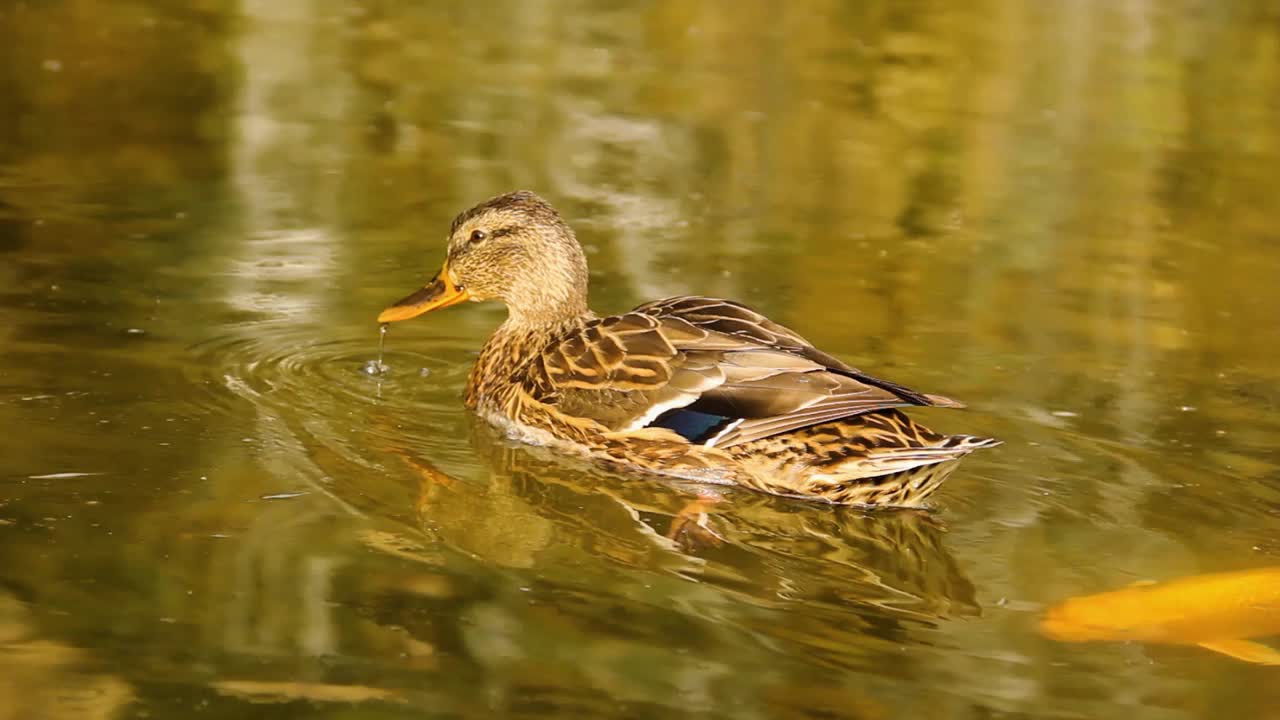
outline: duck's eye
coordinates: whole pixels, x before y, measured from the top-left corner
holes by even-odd
[[[470,234],[469,241],[472,244],[478,243],[484,240],[488,237],[487,233],[482,230],[476,229]]]

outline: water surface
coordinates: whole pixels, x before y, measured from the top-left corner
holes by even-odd
[[[1276,672],[1195,648],[1055,643],[1035,630],[1047,604],[1140,581],[1280,564],[1280,220],[1280,16],[1273,3],[1038,2],[694,3],[674,2],[343,3],[320,0],[11,2],[0,8],[0,428],[0,717],[789,717],[1130,718],[1280,717]],[[936,429],[1000,437],[1006,445],[968,458],[938,493],[935,513],[860,513],[729,490],[701,525],[672,525],[698,488],[606,473],[509,443],[467,417],[458,398],[471,360],[503,311],[466,305],[392,328],[383,375],[363,372],[377,353],[376,313],[435,272],[453,213],[515,187],[538,190],[563,210],[590,254],[593,306],[615,312],[661,296],[694,292],[741,299],[868,372],[969,402],[971,410],[916,413]]]

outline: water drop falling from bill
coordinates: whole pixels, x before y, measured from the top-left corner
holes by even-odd
[[[366,362],[363,368],[363,372],[370,376],[379,378],[390,369],[384,362],[385,339],[388,331],[388,324],[384,323],[380,325],[379,332],[378,355],[376,360],[371,360]],[[381,398],[381,381],[379,380],[377,384],[377,396]]]

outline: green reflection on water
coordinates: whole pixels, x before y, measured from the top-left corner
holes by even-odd
[[[0,682],[0,717],[158,715],[532,716],[642,715],[920,717],[1258,716],[1280,700],[1257,668],[1182,648],[1055,644],[1034,632],[1042,604],[1139,580],[1274,564],[1280,553],[1278,234],[1273,197],[1280,175],[1280,20],[1270,3],[972,3],[554,3],[131,2],[15,2],[0,8],[0,372]],[[589,250],[595,307],[615,311],[664,295],[694,292],[742,299],[868,372],[969,401],[971,413],[923,413],[932,427],[1004,438],[1005,447],[967,460],[938,495],[941,513],[864,515],[739,493],[710,509],[705,528],[672,528],[692,489],[583,468],[499,441],[467,419],[457,398],[471,357],[501,316],[496,308],[462,307],[391,333],[384,377],[360,372],[377,351],[376,311],[437,268],[448,219],[477,200],[519,186],[537,190],[560,206]]]

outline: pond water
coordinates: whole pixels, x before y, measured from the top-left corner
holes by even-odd
[[[1279,671],[1192,646],[1057,642],[1037,630],[1044,609],[1064,598],[1190,575],[1280,565],[1280,12],[1274,2],[863,2],[338,2],[334,0],[8,2],[0,15],[0,718],[295,717],[1280,718]],[[1006,444],[968,457],[934,497],[934,512],[859,512],[729,490],[698,528],[672,528],[696,488],[582,466],[500,438],[465,413],[459,397],[470,363],[504,311],[470,304],[391,328],[382,376],[364,372],[378,350],[377,311],[431,277],[452,215],[493,193],[533,188],[561,208],[590,254],[593,306],[607,313],[670,294],[699,293],[740,299],[870,373],[968,402],[970,409],[914,412],[938,430],[996,436]]]

